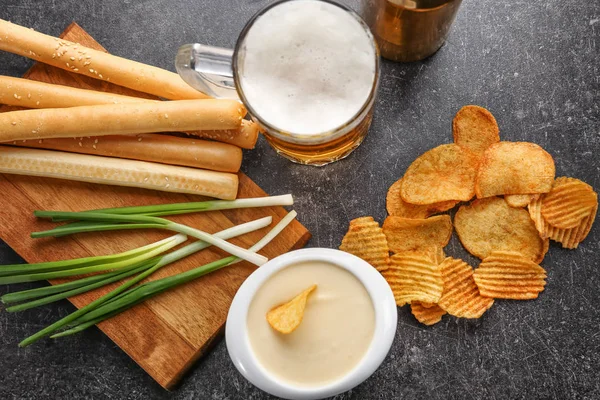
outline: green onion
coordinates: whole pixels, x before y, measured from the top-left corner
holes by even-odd
[[[0,265],[0,277],[5,276],[47,271],[58,270],[104,264],[111,262],[117,262],[134,257],[173,241],[178,236],[176,235],[148,245],[124,252],[112,255],[89,257],[67,260],[29,264]]]
[[[64,270],[34,273],[10,276],[0,277],[0,284],[6,284],[39,281],[79,275],[110,270],[117,270],[130,267],[134,264],[150,259],[169,250],[186,241],[188,236],[180,234],[172,237],[172,240],[141,254],[120,261],[104,263],[95,265],[81,267],[71,268]]]
[[[135,224],[150,225],[149,227],[169,230],[185,234],[207,242],[229,253],[259,266],[266,262],[267,258],[234,245],[200,230],[162,218],[140,215],[130,215],[108,214],[88,212],[70,212],[48,211],[38,211],[36,215],[47,218],[64,218],[83,221],[104,222],[113,222],[118,224],[108,224],[110,230],[128,229],[128,224],[121,224],[121,222],[126,222]],[[108,230],[102,225],[96,225],[87,226],[83,225],[74,229],[69,229],[67,225],[43,232],[33,232],[30,237],[36,238],[49,236],[64,235],[66,230],[69,230],[67,234],[93,230],[98,231]]]
[[[6,311],[11,312],[15,312],[22,311],[50,303],[90,291],[97,288],[102,287],[111,283],[116,282],[128,277],[144,271],[154,266],[160,258],[156,257],[155,258],[136,264],[135,267],[126,271],[118,271],[120,273],[88,285],[83,285],[77,288],[52,295],[28,302],[12,306],[6,308]]]
[[[106,316],[102,316],[92,320],[75,326],[71,328],[57,333],[50,336],[53,339],[71,335],[80,332],[105,320],[119,314],[125,310],[118,310]]]
[[[10,293],[3,295],[1,298],[2,303],[9,304],[23,301],[63,292],[81,287],[101,281],[124,273],[123,269],[118,271],[115,271],[99,274],[60,284]]]
[[[156,295],[180,285],[187,283],[197,278],[227,266],[241,261],[238,257],[230,256],[173,276],[145,283],[126,292],[119,292],[119,294],[95,309],[75,319],[69,320],[70,326],[68,330],[52,335],[53,338],[64,336],[82,331],[93,325],[111,317],[132,307]],[[295,211],[290,211],[267,235],[248,250],[252,251],[259,251],[277,236],[297,215]]]
[[[198,212],[233,209],[275,206],[284,206],[293,205],[293,197],[289,194],[284,195],[258,198],[240,199],[229,201],[216,200],[212,201],[181,203],[157,205],[111,208],[91,210],[83,212],[96,213],[100,213],[155,216],[161,216],[174,215]],[[53,221],[59,222],[73,219],[71,218],[52,217]],[[37,211],[33,214],[39,217],[44,217],[44,212]]]
[[[134,278],[123,284],[114,290],[49,326],[22,341],[19,346],[23,347],[29,345],[61,328],[66,326],[78,318],[92,311],[103,304],[125,292],[128,289],[149,276],[158,269],[168,264],[176,261],[208,246],[209,243],[196,242],[166,255],[160,258],[155,265],[147,269]],[[232,237],[258,229],[262,228],[270,224],[272,220],[270,216],[234,227],[220,233],[227,232],[227,235],[234,235]],[[216,237],[208,235],[213,239]]]
[[[6,308],[9,312],[21,311],[56,301],[92,290],[120,280],[153,267],[159,268],[170,263],[208,247],[210,245],[205,242],[198,241],[174,252],[168,255],[163,256],[162,259],[155,258],[132,267],[127,271],[116,274],[112,274],[104,279],[98,281],[94,281],[87,285],[81,285],[54,295],[45,297],[41,299]],[[272,222],[272,217],[269,216],[217,232],[213,236],[226,240],[266,227]],[[16,302],[31,298],[31,291],[26,291],[26,295],[19,297],[17,293],[13,293],[9,300]],[[3,296],[2,301],[6,302]],[[84,278],[81,280],[86,280],[89,278]]]

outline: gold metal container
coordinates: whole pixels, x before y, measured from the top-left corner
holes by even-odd
[[[444,43],[462,0],[362,0],[361,15],[372,31],[379,45],[382,56],[393,61],[408,62],[421,60],[435,53]]]

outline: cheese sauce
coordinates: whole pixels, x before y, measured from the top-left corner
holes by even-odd
[[[291,265],[271,276],[257,291],[249,307],[247,322],[247,329],[251,347],[260,364],[271,374],[292,385],[305,387],[322,386],[343,377],[359,363],[367,351],[372,341],[375,325],[375,313],[371,298],[363,285],[353,274],[331,263],[312,261]],[[296,330],[287,335],[281,334],[272,329],[266,319],[267,312],[274,307],[288,301],[314,283],[318,288],[309,296],[302,322]]]

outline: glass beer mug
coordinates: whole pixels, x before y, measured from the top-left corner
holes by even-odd
[[[376,42],[368,27],[357,14],[347,7],[328,0],[284,0],[267,6],[250,19],[242,31],[233,50],[198,44],[186,44],[179,49],[176,60],[176,68],[181,77],[194,88],[216,98],[231,98],[240,100],[244,104],[270,144],[279,154],[297,163],[321,166],[345,157],[361,144],[367,134],[373,115],[373,106],[379,82],[379,54]]]

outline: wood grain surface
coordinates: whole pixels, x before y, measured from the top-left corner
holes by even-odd
[[[231,267],[220,270],[154,298],[116,317],[99,324],[99,328],[130,356],[161,385],[168,389],[174,385],[191,365],[209,349],[212,342],[220,337],[231,301],[240,285],[255,267],[245,261]],[[0,237],[27,261],[31,263],[97,255],[111,254],[135,248],[174,234],[159,230],[88,233],[63,238],[31,239],[28,233],[49,228],[55,224],[33,218],[32,212],[37,209],[50,210],[82,210],[98,208],[196,201],[203,200],[198,196],[156,192],[142,189],[98,185],[43,178],[8,175],[0,175],[0,190],[4,199],[0,208]],[[287,213],[281,206],[269,208],[220,211],[173,217],[174,220],[212,233],[244,222],[271,215],[276,223]],[[38,63],[24,75],[30,79],[70,86],[149,98],[149,95]],[[270,258],[304,246],[310,237],[308,230],[296,220],[260,253]],[[175,274],[223,257],[224,253],[217,249],[210,248],[160,270],[150,278],[156,279]],[[74,22],[60,36],[88,47],[105,50]],[[241,172],[238,198],[256,197],[267,195],[250,179]],[[79,308],[116,287],[118,283],[68,299]],[[265,234],[269,227],[233,240],[235,244],[248,247]],[[12,110],[17,108],[4,106],[0,112]],[[53,284],[63,282],[56,279]]]

